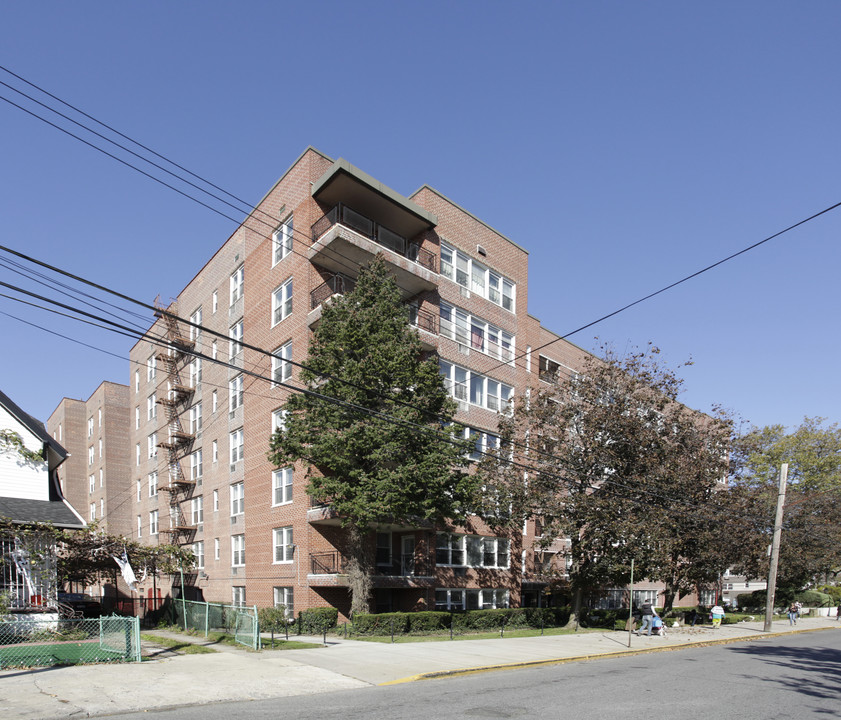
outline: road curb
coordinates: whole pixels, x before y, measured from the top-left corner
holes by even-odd
[[[766,634],[760,630],[757,635],[714,639],[660,647],[644,648],[550,659],[510,663],[459,669],[427,672],[378,684],[382,686],[395,685],[425,680],[464,676],[481,673],[512,669],[532,668],[536,667],[623,657],[670,651],[676,651],[689,648],[730,644],[738,642],[750,642],[795,634],[837,630],[841,628],[822,627],[798,630],[780,631]]]

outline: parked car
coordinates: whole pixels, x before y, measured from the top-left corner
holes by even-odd
[[[86,618],[97,618],[101,616],[101,606],[100,602],[88,594],[80,593],[58,593],[58,598],[59,602],[69,606]]]

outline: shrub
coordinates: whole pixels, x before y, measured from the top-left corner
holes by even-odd
[[[287,620],[285,607],[267,607],[258,609],[258,616],[259,628],[261,632],[267,632],[274,633],[283,631],[287,625]]]
[[[305,634],[321,634],[336,626],[338,617],[338,609],[330,607],[320,607],[302,611],[299,614],[300,633]]]
[[[833,603],[837,605],[837,604],[841,603],[841,586],[833,585],[824,585],[817,588],[817,590],[830,596]]]
[[[402,634],[408,631],[409,623],[408,614],[399,612],[393,612],[389,613],[369,614],[356,613],[353,617],[353,630],[362,634],[387,635],[392,632]]]
[[[421,611],[407,614],[409,632],[426,632],[438,630],[449,629],[451,620],[451,613],[440,611]]]

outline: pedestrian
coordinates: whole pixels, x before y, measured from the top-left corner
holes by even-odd
[[[637,635],[643,634],[641,633],[647,630],[647,635],[650,636],[652,631],[653,619],[656,615],[656,611],[650,602],[646,602],[641,606],[642,622]]]
[[[724,617],[725,613],[724,608],[717,604],[711,609],[712,620],[713,628],[719,628]]]
[[[788,609],[788,617],[790,622],[790,626],[797,625],[798,610],[796,602],[792,602]]]
[[[684,622],[689,623],[690,627],[694,627],[696,623],[698,616],[697,609],[693,608],[693,609],[685,614],[684,618]]]
[[[841,604],[840,602],[836,609],[837,617],[838,620],[841,621]]]

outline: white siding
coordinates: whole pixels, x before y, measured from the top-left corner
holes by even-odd
[[[0,496],[38,500],[49,500],[48,466],[45,461],[33,463],[24,459],[13,450],[0,453]],[[15,431],[20,435],[27,449],[38,452],[42,449],[41,441],[8,412],[4,407],[0,406],[0,429]]]

